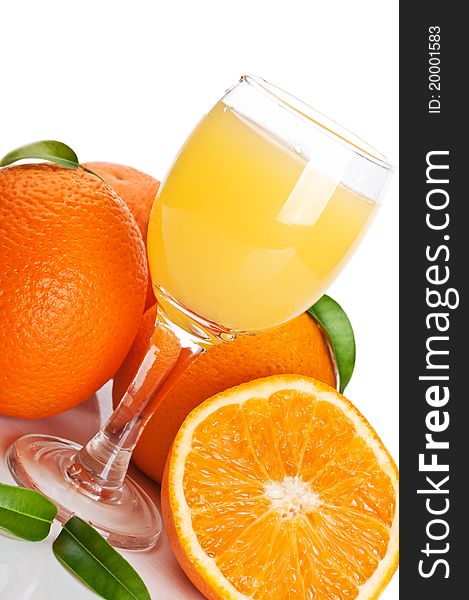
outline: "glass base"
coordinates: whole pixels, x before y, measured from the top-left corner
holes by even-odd
[[[7,463],[14,478],[19,485],[37,490],[52,500],[58,509],[57,518],[63,523],[75,515],[92,525],[114,546],[126,550],[145,550],[151,548],[156,542],[162,530],[162,522],[158,510],[146,492],[130,477],[126,477],[119,499],[110,501],[99,499],[81,490],[78,486],[67,474],[67,470],[73,463],[77,453],[82,448],[78,444],[55,436],[30,434],[19,438],[9,449],[7,455]]]

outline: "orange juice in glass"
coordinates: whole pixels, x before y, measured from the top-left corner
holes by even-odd
[[[256,332],[275,327],[304,311],[322,295],[360,239],[377,207],[376,203],[319,170],[321,165],[310,164],[300,145],[290,145],[221,101],[198,125],[180,153],[164,184],[152,211],[148,231],[148,253],[157,299],[164,305],[170,296],[195,313],[235,331]]]

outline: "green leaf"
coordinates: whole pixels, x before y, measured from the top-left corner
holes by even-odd
[[[24,488],[0,483],[0,528],[16,536],[29,541],[38,541],[46,538],[49,533],[51,525],[57,513],[57,508],[50,500],[38,492]]]
[[[327,295],[323,295],[322,298],[309,309],[309,313],[315,318],[326,333],[329,339],[335,358],[339,378],[340,392],[343,393],[352,376],[355,364],[356,351],[355,340],[352,326],[345,312],[337,302]]]
[[[23,146],[12,151],[5,155],[0,161],[0,167],[9,165],[20,160],[27,159],[40,159],[52,162],[69,169],[76,169],[80,166],[76,153],[67,145],[59,141],[51,140],[43,140]]]
[[[142,579],[128,562],[92,527],[74,515],[63,527],[61,532],[53,544],[53,550],[56,557],[90,588],[103,598],[111,600],[151,600],[150,595]]]

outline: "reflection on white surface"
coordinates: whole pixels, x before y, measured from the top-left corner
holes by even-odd
[[[40,542],[30,542],[14,539],[0,532],[0,600],[84,600],[97,599],[96,595],[71,574],[57,561],[52,550],[52,543],[60,531],[60,524],[55,522],[47,539]],[[111,384],[108,383],[93,397],[85,403],[61,415],[44,420],[24,420],[0,416],[0,482],[14,484],[4,460],[5,451],[13,440],[26,433],[44,433],[66,437],[82,443],[94,434],[111,412]],[[160,600],[203,600],[203,598],[187,579],[178,565],[163,534],[156,547],[148,552],[121,552],[143,578],[153,598]],[[133,468],[132,474],[159,506],[159,487]]]
[[[0,593],[4,592],[8,583],[8,578],[9,570],[7,566],[8,565],[4,565],[0,564]]]

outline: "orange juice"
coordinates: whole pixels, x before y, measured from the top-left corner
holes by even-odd
[[[186,142],[161,189],[152,210],[148,232],[148,250],[151,272],[157,298],[165,293],[196,314],[226,327],[248,332],[262,331],[279,325],[307,309],[323,294],[359,240],[377,207],[376,203],[356,193],[338,181],[334,181],[314,168],[315,161],[277,139],[220,101],[199,124]]]

